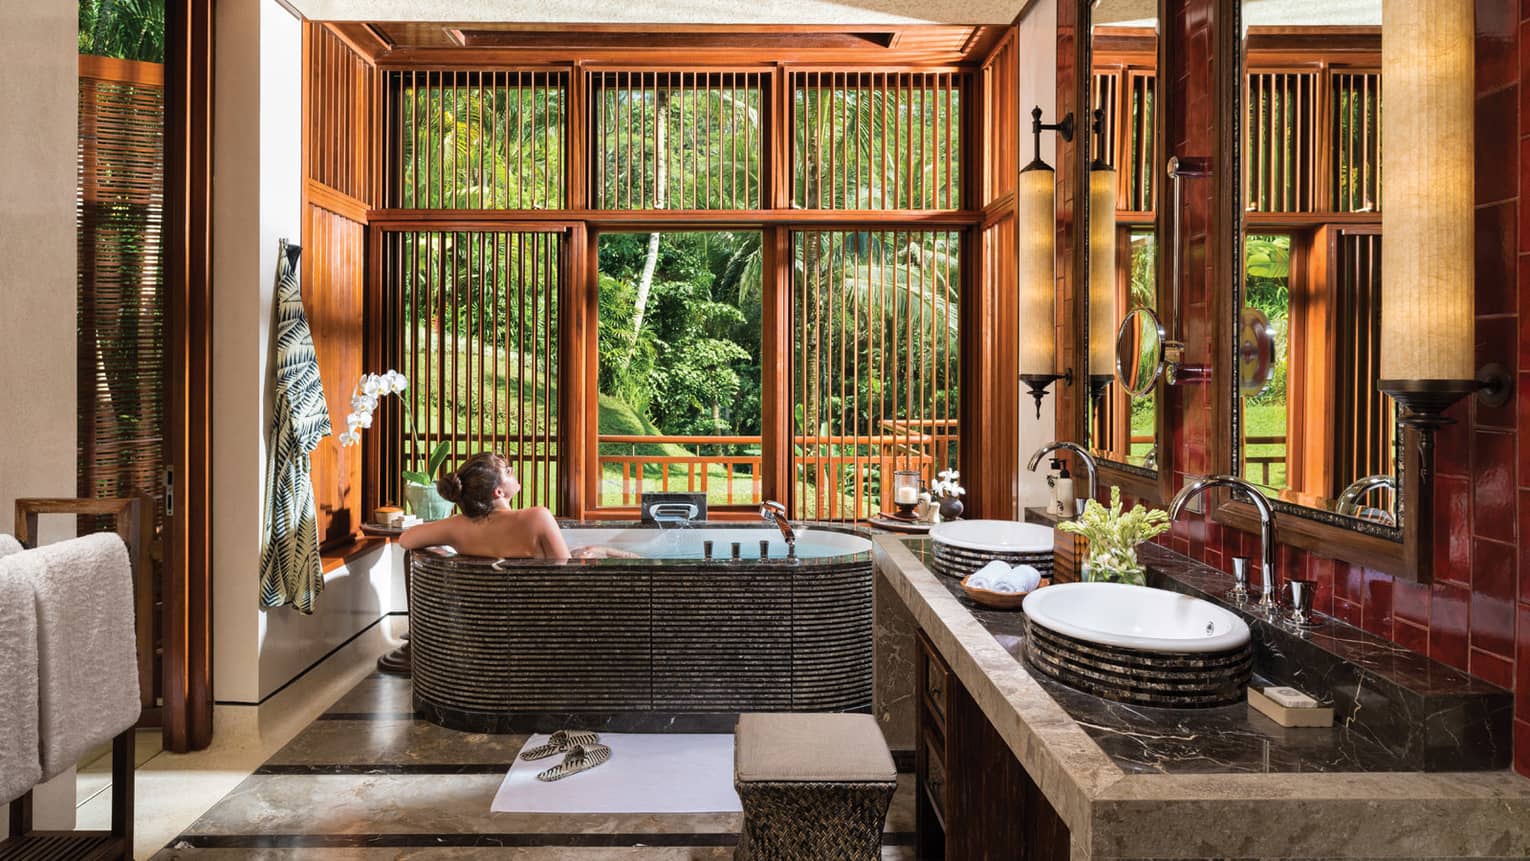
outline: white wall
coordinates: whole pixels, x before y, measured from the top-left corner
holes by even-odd
[[[270,347],[275,272],[279,238],[301,241],[301,23],[274,0],[220,0],[216,8],[216,98],[214,138],[214,508],[214,685],[218,702],[257,703],[392,608],[394,562],[388,552],[378,551],[330,574],[311,617],[284,607],[268,611],[259,606],[259,562],[267,434],[271,420]]]
[[[6,6],[5,25],[0,31],[0,147],[0,293],[0,404],[0,489],[0,532],[11,532],[14,499],[22,496],[76,496],[76,275],[77,15],[74,3],[32,2]],[[44,518],[43,538],[50,541],[73,534],[72,517]]]
[[[0,32],[0,140],[0,296],[0,403],[7,405],[0,413],[0,532],[12,532],[11,514],[16,497],[76,495],[76,276],[77,12],[73,2],[6,3],[5,25]],[[35,825],[41,829],[73,829],[75,776],[72,769],[35,790]],[[73,517],[43,518],[40,538],[46,543],[73,535]]]
[[[1022,166],[1031,160],[1033,140],[1029,132],[1030,112],[1036,104],[1042,108],[1044,118],[1053,122],[1056,103],[1056,55],[1057,51],[1056,0],[1037,0],[1020,22],[1018,33],[1019,71],[1018,95],[1022,121],[1020,159]],[[1034,474],[1026,471],[1024,465],[1038,448],[1055,439],[1055,394],[1043,400],[1040,419],[1036,418],[1034,402],[1022,389],[1020,408],[1020,453],[1021,471],[1019,490],[1021,506],[1044,506],[1049,496],[1042,469]],[[1043,134],[1041,138],[1041,157],[1055,166],[1055,134]],[[1054,320],[1028,320],[1022,315],[1019,324],[1021,334],[1036,327],[1055,325]],[[1020,225],[1022,233],[1028,228]]]

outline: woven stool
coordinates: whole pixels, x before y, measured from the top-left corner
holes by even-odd
[[[885,817],[896,787],[896,768],[874,717],[864,714],[743,714],[736,727],[735,786],[742,803],[744,817],[736,858],[752,861],[811,861],[864,859],[872,861],[879,858]]]

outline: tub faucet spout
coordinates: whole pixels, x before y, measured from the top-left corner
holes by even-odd
[[[787,517],[787,508],[781,503],[773,500],[764,502],[761,506],[760,513],[763,520],[774,525],[780,530],[787,545],[789,554],[794,556],[794,548],[796,537],[795,531]]]

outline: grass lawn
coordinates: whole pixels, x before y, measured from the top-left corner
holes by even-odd
[[[1244,468],[1245,478],[1252,482],[1276,489],[1284,488],[1286,484],[1286,447],[1284,443],[1277,445],[1267,444],[1245,445],[1245,458],[1269,457],[1277,459],[1269,464],[1269,482],[1264,481],[1263,464],[1246,462]],[[1243,411],[1244,433],[1246,437],[1286,437],[1286,427],[1287,409],[1283,403],[1270,405],[1246,406]]]

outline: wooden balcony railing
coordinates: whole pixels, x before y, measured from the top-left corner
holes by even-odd
[[[635,507],[644,492],[681,491],[707,493],[711,505],[751,505],[762,501],[762,436],[729,436],[604,434],[597,436],[600,507]],[[813,498],[804,503],[812,517],[831,519],[864,519],[891,507],[890,498],[884,506],[880,489],[896,469],[919,469],[927,482],[953,462],[957,441],[954,422],[936,423],[931,433],[902,421],[885,423],[887,432],[873,435],[833,434],[795,436],[792,465]],[[457,433],[450,464],[488,447],[500,452],[518,469],[552,457],[543,438],[486,437]],[[406,437],[404,461],[408,465],[423,459],[427,443],[434,446],[436,439],[423,442],[417,454]],[[685,453],[652,453],[658,447],[685,449]]]
[[[602,435],[598,436],[600,451],[598,458],[601,489],[598,502],[603,506],[636,506],[644,492],[679,490],[707,493],[710,504],[735,505],[761,502],[761,436],[688,436]],[[694,455],[645,455],[637,453],[639,446],[663,445],[695,448]],[[703,454],[701,450],[707,447],[747,447],[755,453],[738,454],[728,453]],[[612,452],[612,447],[628,446],[628,452]]]
[[[762,500],[761,436],[689,436],[599,435],[601,480],[600,504],[606,506],[636,506],[643,492],[678,490],[707,493],[713,505],[755,504]],[[918,468],[928,480],[952,461],[957,439],[953,423],[930,433],[889,426],[889,432],[875,435],[799,435],[794,438],[794,466],[814,489],[813,511],[817,517],[836,519],[862,519],[885,508],[866,475],[871,471],[889,478],[893,469]],[[639,447],[660,444],[695,449],[688,455],[638,454]],[[731,450],[705,453],[706,448]]]
[[[1279,489],[1272,481],[1272,468],[1276,465],[1284,466],[1287,458],[1286,445],[1287,440],[1285,435],[1271,436],[1246,436],[1244,442],[1244,477],[1260,486],[1273,489]],[[1266,451],[1257,455],[1249,450],[1255,446],[1268,447],[1278,447],[1278,451]],[[1260,476],[1257,481],[1253,478],[1257,470]],[[1279,487],[1284,487],[1286,482],[1283,477]]]

